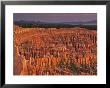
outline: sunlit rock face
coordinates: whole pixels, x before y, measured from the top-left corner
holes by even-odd
[[[70,28],[27,28],[23,28],[16,25],[14,25],[14,63],[13,61],[14,65],[13,71],[14,69],[14,75],[97,75],[97,31],[95,30],[90,30],[83,28],[78,27]]]

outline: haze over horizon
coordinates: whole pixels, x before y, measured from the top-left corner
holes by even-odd
[[[48,22],[55,23],[59,22],[57,23],[62,22],[84,22],[93,21],[97,21],[97,14],[95,13],[14,13],[13,16],[13,20],[16,21],[21,21],[21,20],[26,21],[30,21],[39,22],[37,21],[43,22]]]

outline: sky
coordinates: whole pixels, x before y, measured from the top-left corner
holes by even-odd
[[[47,22],[84,22],[97,20],[97,14],[95,13],[14,13],[13,16],[14,21],[21,21],[19,20],[28,21],[33,21],[38,22],[36,21]]]

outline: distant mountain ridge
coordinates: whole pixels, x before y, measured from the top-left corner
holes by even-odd
[[[74,24],[72,25],[76,24],[85,25],[83,24],[87,25],[85,24],[89,25],[87,24],[93,25],[97,25],[97,21],[95,20],[91,21],[81,22],[63,22],[66,24]]]
[[[15,24],[37,24],[35,25],[40,24],[62,24],[66,25],[64,24],[71,25],[97,25],[97,21],[95,20],[83,22],[48,22],[36,21],[38,22],[32,21],[27,21],[21,20],[19,21],[14,21]]]
[[[72,28],[77,27],[84,28],[92,30],[97,30],[97,21],[93,21],[83,22],[61,22],[55,23],[57,22],[50,22],[52,23],[48,22],[44,22],[38,21],[37,22],[31,21],[25,21],[21,20],[23,21],[14,21],[14,24],[24,28],[58,28],[56,29],[65,28]]]

